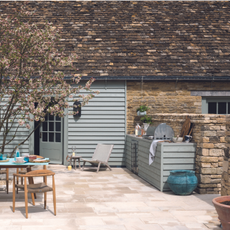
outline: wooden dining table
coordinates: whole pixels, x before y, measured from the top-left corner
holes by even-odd
[[[43,169],[46,169],[46,167],[49,163],[48,162],[38,163],[31,162],[21,163],[16,163],[14,162],[14,158],[7,158],[10,160],[6,162],[1,162],[0,160],[0,169],[2,168],[6,168],[7,170],[6,179],[7,177],[6,181],[8,185],[9,175],[9,168],[24,168],[28,171],[27,172],[31,171],[31,167],[36,166],[43,166]],[[30,178],[29,181],[29,183],[33,184],[32,178]],[[50,160],[48,159],[46,158],[46,160]]]

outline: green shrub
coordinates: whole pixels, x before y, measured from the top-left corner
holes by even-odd
[[[140,119],[143,123],[147,123],[151,124],[152,122],[152,117],[150,116],[144,115],[146,116],[141,117]]]
[[[150,109],[149,107],[145,105],[142,105],[135,111],[139,112],[137,111],[144,112]]]

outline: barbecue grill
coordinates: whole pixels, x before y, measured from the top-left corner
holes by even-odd
[[[172,140],[172,139],[174,136],[174,132],[172,128],[168,125],[165,124],[167,123],[162,123],[157,126],[149,126],[146,132],[146,135],[142,136],[147,139],[164,140]]]

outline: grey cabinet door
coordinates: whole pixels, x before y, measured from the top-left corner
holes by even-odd
[[[62,150],[63,130],[63,118],[57,117],[59,116],[55,116],[48,114],[45,118],[45,120],[40,127],[40,155],[46,158],[49,158],[51,163],[62,164],[63,158]]]

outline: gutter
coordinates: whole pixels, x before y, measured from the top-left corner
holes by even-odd
[[[94,78],[98,81],[99,80],[115,80],[140,81],[144,80],[144,81],[148,80],[149,81],[230,81],[230,76],[213,77],[213,76],[208,77],[192,76],[187,77],[181,76],[102,76],[104,77],[96,76],[82,76],[82,80],[88,80],[92,77]],[[71,77],[66,75],[64,79],[67,80],[71,79]]]

